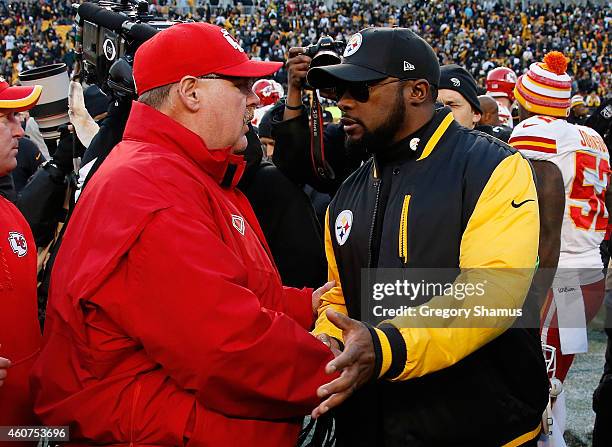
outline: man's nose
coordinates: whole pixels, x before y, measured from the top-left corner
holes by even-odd
[[[25,132],[16,116],[12,116],[14,117],[11,120],[11,126],[12,134],[13,138],[20,138],[24,136]]]
[[[354,108],[354,99],[346,91],[342,96],[337,103],[338,108],[342,111],[344,112],[348,110],[350,110]]]

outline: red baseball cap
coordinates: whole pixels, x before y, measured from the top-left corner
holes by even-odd
[[[4,111],[9,110],[19,112],[31,109],[39,100],[42,90],[42,86],[38,85],[30,86],[11,86],[0,76],[0,111]]]
[[[208,23],[184,23],[175,25],[161,31],[140,46],[135,54],[133,73],[137,91],[139,95],[151,89],[177,82],[185,76],[190,75],[197,77],[212,74],[240,77],[249,77],[256,78],[269,76],[281,68],[282,62],[249,61],[249,57],[227,30]]]

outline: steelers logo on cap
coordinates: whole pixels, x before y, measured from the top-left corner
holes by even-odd
[[[354,54],[358,51],[361,46],[363,38],[361,34],[360,33],[356,33],[350,38],[349,42],[348,42],[343,55],[344,57],[348,57]]]

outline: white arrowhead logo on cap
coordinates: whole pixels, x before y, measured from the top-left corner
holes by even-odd
[[[229,33],[226,29],[221,29],[221,32],[223,36],[230,45],[235,49],[243,53],[244,53],[244,49],[240,47],[240,46],[236,40]]]
[[[450,80],[455,87],[459,87],[461,84],[460,80],[456,78],[451,78]]]
[[[406,61],[404,61],[404,66],[403,70],[406,71],[410,71],[415,70],[415,66],[412,64]]]
[[[354,54],[358,51],[362,44],[363,38],[361,34],[357,33],[352,36],[348,42],[343,55],[345,58]]]

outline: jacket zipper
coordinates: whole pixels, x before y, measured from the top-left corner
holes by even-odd
[[[132,409],[131,408],[130,423],[130,442],[129,447],[133,447],[134,443],[133,444],[134,428],[134,420],[136,408],[137,403],[139,399],[139,395],[141,390],[141,384],[138,382],[136,385],[133,396]]]
[[[379,201],[380,191],[380,186],[381,180],[375,180],[376,192],[376,196],[375,203],[370,231],[368,249],[368,268],[372,268],[376,266],[372,266],[372,250],[373,238],[376,222],[377,213]]]
[[[399,236],[399,256],[405,266],[408,262],[408,214],[409,206],[411,195],[406,195],[403,202],[400,221]]]

